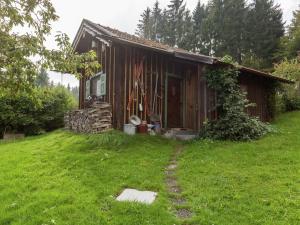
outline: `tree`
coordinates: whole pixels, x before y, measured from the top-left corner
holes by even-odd
[[[167,44],[167,40],[171,37],[169,36],[171,32],[170,29],[168,22],[168,13],[166,9],[164,9],[161,16],[161,36],[160,38],[162,43],[163,43]]]
[[[185,31],[184,30],[184,17],[186,5],[183,2],[183,0],[171,0],[167,10],[168,20],[168,24],[170,28],[170,32],[166,41],[169,45],[174,46],[178,46],[178,45],[182,40]]]
[[[241,64],[242,60],[242,54],[246,52],[245,48],[246,24],[248,9],[246,6],[245,0],[228,0],[224,2],[224,13],[223,26],[221,38],[222,39],[220,48],[218,51],[221,56],[228,55],[232,56],[234,60]]]
[[[46,70],[42,68],[40,72],[37,75],[35,82],[38,87],[44,87],[49,86],[49,79],[48,74]]]
[[[222,54],[219,50],[221,45],[222,45],[222,30],[224,25],[223,21],[224,15],[224,7],[223,0],[210,0],[208,3],[207,7],[208,13],[203,25],[203,39],[204,41],[207,54],[213,56],[222,56]]]
[[[163,32],[162,27],[162,11],[160,7],[159,8],[159,3],[160,2],[156,1],[151,12],[150,20],[151,30],[151,40],[156,40],[160,39],[161,36]]]
[[[283,93],[282,97],[284,108],[285,111],[298,110],[300,109],[300,64],[299,60],[295,58],[291,60],[285,59],[281,62],[277,64],[276,63],[274,69],[275,67],[274,75],[293,80],[296,81],[294,85],[289,84],[287,85],[283,85]]]
[[[201,26],[204,31],[201,35],[203,39],[202,43],[206,43],[209,49],[208,51],[215,56],[222,57],[225,55],[231,55],[237,62],[241,63],[245,47],[245,36],[246,28],[245,28],[247,17],[248,9],[247,9],[245,0],[211,0],[208,4],[208,17],[204,20],[205,24]],[[202,10],[204,9],[199,8],[198,11]]]
[[[8,1],[4,0],[0,0],[0,41],[1,45],[0,52],[0,83],[1,91],[6,91],[12,95],[16,95],[19,92],[30,92],[35,84],[36,76],[42,68],[47,69],[53,69],[70,72],[79,76],[78,69],[87,69],[87,74],[94,69],[100,67],[97,63],[96,54],[92,52],[81,54],[76,54],[72,48],[68,37],[64,34],[60,34],[55,38],[59,46],[59,50],[54,51],[46,49],[44,44],[46,36],[50,34],[51,30],[51,23],[59,19],[50,0],[12,0]],[[26,32],[15,32],[22,26]],[[32,58],[36,59],[34,62]]]
[[[141,19],[139,20],[139,24],[137,26],[136,34],[140,37],[147,39],[151,39],[151,10],[148,6],[147,8],[141,15]]]
[[[13,94],[17,90],[26,90],[34,85],[35,75],[36,75],[42,60],[40,60],[36,63],[32,62],[31,57],[38,55],[43,56],[45,48],[44,45],[45,37],[50,33],[51,27],[51,22],[57,20],[58,18],[52,5],[49,0],[34,1],[28,0],[22,0],[7,1],[1,0],[0,9],[0,41],[1,45],[0,52],[0,86],[6,89],[10,89]],[[22,34],[15,32],[16,27],[24,27],[30,31]]]
[[[79,99],[79,87],[75,86],[77,87],[72,87],[71,90],[71,92],[73,96],[77,103]]]
[[[178,45],[179,47],[189,51],[193,50],[193,43],[195,38],[193,32],[193,23],[191,14],[189,10],[187,10],[184,12],[183,19],[183,31],[181,40],[179,40]]]
[[[194,37],[192,41],[193,49],[194,52],[198,53],[202,53],[202,52],[204,48],[204,42],[203,38],[204,34],[204,24],[207,12],[205,7],[199,0],[198,2],[195,9],[194,9],[192,18],[193,26],[193,35]]]
[[[272,67],[272,63],[273,57],[279,46],[280,39],[284,34],[284,26],[282,18],[282,11],[279,4],[275,4],[273,0],[254,0],[250,5],[249,17],[247,26],[248,34],[248,44],[247,48],[251,49],[252,56],[259,58],[261,62],[260,68]]]
[[[298,53],[297,53],[300,49],[300,9],[293,11],[293,17],[292,22],[288,28],[288,30],[287,35],[282,38],[280,44],[280,48],[276,55],[279,59],[285,58],[291,59],[297,56]]]

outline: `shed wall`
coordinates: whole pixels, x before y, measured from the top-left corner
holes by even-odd
[[[150,114],[156,114],[161,115],[160,121],[163,126],[167,125],[166,116],[166,79],[170,74],[182,78],[182,97],[181,108],[182,114],[181,118],[183,127],[195,130],[200,130],[206,120],[212,120],[217,118],[216,101],[216,97],[215,92],[207,87],[203,70],[205,66],[202,64],[189,61],[176,59],[172,56],[138,47],[113,42],[108,46],[98,40],[94,40],[97,44],[95,49],[100,63],[102,66],[102,72],[106,74],[106,95],[97,100],[111,103],[113,115],[112,119],[113,127],[122,130],[123,124],[128,123],[129,116],[136,115],[148,122]],[[247,96],[251,102],[256,103],[256,107],[249,108],[247,111],[251,116],[258,116],[261,120],[265,121],[269,120],[267,105],[267,91],[265,83],[265,79],[247,75],[240,76],[240,84],[246,87],[248,93]],[[85,97],[85,79],[80,79],[80,97],[79,95],[80,108],[84,108],[87,104]],[[143,107],[142,111],[139,107],[140,103]],[[86,50],[91,49],[88,46]],[[87,41],[91,42],[91,38]]]

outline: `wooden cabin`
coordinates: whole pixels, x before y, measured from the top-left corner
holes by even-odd
[[[89,79],[80,79],[80,87],[79,108],[86,107],[91,98],[95,100],[110,103],[112,107],[113,128],[122,129],[123,125],[129,122],[128,120],[131,115],[136,115],[149,123],[151,118],[159,119],[163,128],[186,128],[199,131],[205,121],[215,119],[217,115],[215,104],[216,100],[215,92],[207,87],[205,79],[205,67],[216,68],[224,64],[216,58],[189,52],[182,49],[170,47],[161,43],[143,39],[136,36],[94,23],[84,19],[74,40],[73,46],[78,53],[82,53],[94,49],[102,66],[101,71],[95,71],[95,75]],[[241,66],[239,80],[242,90],[247,91],[248,99],[257,105],[248,110],[249,114],[259,117],[263,121],[269,121],[271,117],[267,104],[268,84],[271,80],[277,80],[283,82],[289,81],[266,73]]]

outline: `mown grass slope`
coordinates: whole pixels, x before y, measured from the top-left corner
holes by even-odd
[[[117,224],[123,225],[154,224],[172,224],[175,220],[169,211],[164,182],[164,168],[169,160],[169,156],[173,148],[173,143],[160,138],[143,136],[129,137],[117,132],[101,135],[76,135],[62,131],[52,133],[11,143],[0,143],[0,225],[11,224],[25,225],[60,224],[92,225]],[[127,187],[160,192],[158,198],[153,205],[149,206],[131,203],[115,202],[115,196]]]
[[[260,140],[246,143],[199,141],[186,145],[184,153],[180,161],[180,165],[178,171],[178,178],[181,184],[184,188],[184,195],[188,198],[191,209],[195,212],[195,217],[191,220],[191,224],[240,224],[262,224],[267,225],[282,224],[300,224],[300,112],[292,112],[280,116],[273,124],[276,132],[267,136]]]
[[[179,143],[156,137],[138,135],[131,138],[119,132],[115,132],[99,135],[78,135],[63,131],[59,131],[14,142],[0,142],[0,225],[49,225],[54,224],[69,225],[103,225],[107,224],[118,225],[140,225],[207,224],[224,225],[247,224],[292,225],[300,223],[300,111],[281,115],[273,124],[277,131],[257,141],[244,143],[203,141],[195,141],[191,143],[180,143],[184,145],[184,151],[180,157],[176,175],[184,195],[187,200],[187,205],[193,213],[193,218],[186,221],[179,221],[172,213],[172,206],[166,189],[164,168],[168,165],[171,154]],[[126,187],[156,191],[160,194],[153,205],[118,202],[114,198]]]

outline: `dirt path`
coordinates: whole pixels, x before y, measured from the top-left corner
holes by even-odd
[[[165,170],[166,176],[166,184],[168,192],[169,192],[170,200],[172,203],[173,208],[177,217],[181,219],[188,219],[192,217],[192,213],[188,207],[186,207],[186,200],[182,195],[182,190],[180,186],[179,186],[175,175],[178,164],[178,159],[183,150],[183,148],[181,145],[177,145],[172,156],[169,164],[166,168]]]

